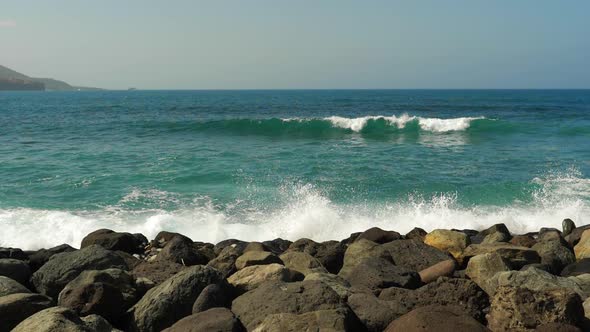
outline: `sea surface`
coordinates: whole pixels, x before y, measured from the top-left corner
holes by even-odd
[[[372,226],[406,232],[417,226],[429,230],[437,228],[479,229],[503,222],[514,232],[536,231],[541,227],[560,227],[562,218],[571,218],[578,224],[590,223],[590,90],[299,90],[271,91],[117,91],[83,92],[0,92],[0,245],[33,249],[66,243],[78,247],[84,235],[99,228],[142,233],[151,238],[161,230],[178,231],[200,241],[216,242],[228,238],[252,240],[311,238],[315,240],[341,239]]]

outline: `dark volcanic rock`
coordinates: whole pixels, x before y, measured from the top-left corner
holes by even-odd
[[[205,287],[201,292],[195,301],[192,308],[192,312],[193,314],[201,312],[208,310],[212,308],[220,307],[231,308],[231,303],[234,297],[233,295],[234,291],[230,286],[225,283],[220,283],[218,284],[212,284]]]
[[[414,228],[409,232],[405,235],[405,239],[423,241],[427,233],[424,229],[416,227],[417,228]]]
[[[508,243],[492,243],[488,244],[473,244],[468,246],[462,253],[462,260],[466,265],[471,257],[482,254],[491,253],[496,253],[502,257],[510,266],[513,269],[519,269],[525,265],[530,264],[540,263],[541,259],[538,253],[534,250],[529,248],[516,246]]]
[[[556,238],[542,240],[541,235],[539,241],[530,248],[536,250],[541,258],[541,263],[550,266],[552,272],[557,274],[566,266],[576,261],[576,258],[573,252],[558,233]]]
[[[339,308],[341,309],[323,310],[314,311],[300,314],[287,313],[283,313],[268,315],[256,329],[257,332],[273,332],[296,331],[319,331],[342,332],[361,332],[366,331],[365,327],[358,321],[358,319],[350,309],[346,308]]]
[[[385,330],[385,332],[409,331],[455,332],[459,331],[482,332],[492,332],[476,320],[462,312],[461,309],[454,306],[448,306],[432,305],[418,308],[395,320]]]
[[[282,264],[281,259],[275,255],[269,252],[263,251],[246,251],[240,256],[236,259],[235,264],[236,268],[239,270],[249,266],[258,265],[263,265],[275,263]]]
[[[569,324],[559,323],[549,323],[538,327],[533,331],[538,332],[581,332],[583,331],[579,328],[575,326]]]
[[[4,276],[12,279],[24,285],[27,285],[31,276],[31,272],[30,268],[26,262],[20,260],[14,259],[6,258],[4,259],[0,259],[0,276]]]
[[[400,234],[396,232],[392,231],[386,231],[382,229],[377,227],[373,227],[361,233],[355,240],[356,241],[363,239],[369,240],[377,243],[381,244],[401,239],[402,238]]]
[[[576,226],[573,220],[567,218],[563,220],[562,223],[563,236],[566,236],[572,233]]]
[[[152,281],[156,285],[160,284],[167,279],[172,276],[179,272],[185,268],[183,265],[172,262],[166,261],[153,261],[149,262],[145,261],[135,267],[132,271],[132,275],[136,278],[145,278]]]
[[[37,271],[40,267],[46,263],[53,255],[64,252],[71,252],[77,250],[72,247],[66,244],[61,245],[47,249],[41,249],[37,251],[33,252],[29,254],[29,264],[32,271],[33,272]]]
[[[561,276],[567,277],[571,276],[575,276],[583,274],[590,273],[590,258],[585,258],[570,264],[563,268],[561,272]]]
[[[147,292],[130,310],[132,314],[132,320],[130,329],[144,332],[159,331],[172,325],[177,321],[191,314],[193,305],[195,301],[203,289],[210,284],[219,283],[223,280],[221,274],[212,268],[200,265],[188,267]]]
[[[433,265],[451,258],[449,254],[416,240],[399,240],[383,244],[381,247],[385,252],[391,256],[395,265],[400,266],[415,271],[421,271]]]
[[[96,315],[92,315],[81,319],[72,311],[66,308],[58,307],[52,307],[38,312],[24,320],[15,327],[11,332],[28,332],[32,331],[39,332],[56,332],[60,331],[69,332],[103,332],[112,331],[112,328],[108,322],[101,317]]]
[[[81,241],[81,249],[82,249],[91,245],[99,245],[109,250],[118,250],[133,254],[134,253],[143,253],[144,248],[147,244],[147,239],[128,233],[120,233],[107,229],[100,229],[89,234]]]
[[[28,257],[28,255],[18,248],[0,248],[0,259],[8,258],[22,260],[26,260]]]
[[[267,315],[283,313],[300,314],[313,311],[345,308],[344,304],[336,292],[326,285],[319,281],[306,281],[290,283],[286,283],[270,281],[262,284],[257,288],[242,295],[235,299],[232,303],[232,310],[248,330],[254,330],[263,320]]]
[[[111,268],[115,268],[126,269],[125,261],[119,256],[112,252],[98,245],[93,245],[73,252],[60,253],[55,255],[37,271],[33,275],[31,280],[37,290],[43,294],[55,298],[67,284],[79,275],[82,271],[89,270],[99,270]]]
[[[0,332],[8,332],[22,321],[39,311],[48,308],[52,305],[52,300],[45,296],[39,294],[23,293],[18,293],[0,297]]]
[[[403,267],[394,265],[392,261],[384,258],[372,257],[365,259],[359,264],[351,270],[350,274],[345,278],[353,287],[365,287],[373,291],[379,291],[382,289],[391,287],[416,288],[421,285],[420,277],[417,272],[407,269]]]
[[[181,264],[188,266],[195,265],[202,265],[207,264],[210,259],[203,251],[188,238],[179,236],[175,236],[168,240],[162,250],[158,254],[156,258],[157,261],[168,261]]]
[[[276,255],[279,255],[283,253],[289,248],[292,243],[291,241],[286,240],[279,238],[276,239],[262,242],[262,244],[268,248],[268,250]]]
[[[244,248],[239,248],[239,246],[228,245],[221,250],[217,257],[209,261],[207,265],[212,267],[221,272],[224,277],[226,278],[230,276],[237,271],[236,264],[237,258],[241,256]]]
[[[12,294],[19,293],[31,293],[30,290],[18,282],[10,278],[4,276],[0,276],[0,297]]]
[[[501,242],[506,242],[510,241],[511,237],[510,233],[508,229],[505,224],[495,224],[487,229],[480,232],[476,235],[471,238],[471,243],[474,244],[486,243]]]
[[[349,296],[347,303],[364,325],[369,332],[381,332],[395,319],[410,311],[414,307],[414,303],[409,303],[398,298],[398,301],[390,301],[380,300],[372,294],[364,293],[357,293]]]
[[[224,332],[241,332],[245,330],[240,322],[230,310],[226,308],[213,308],[208,310],[190,315],[180,320],[170,327],[164,330],[164,332],[203,332],[207,331]]]
[[[529,248],[536,244],[536,241],[534,237],[530,235],[515,235],[510,241],[510,243],[516,246],[527,247]]]
[[[344,244],[336,241],[328,241],[320,243],[315,242],[309,239],[301,239],[292,243],[288,250],[304,252],[316,258],[330,273],[337,274],[342,267],[344,255],[346,248]]]
[[[221,253],[223,249],[230,246],[234,247],[240,254],[240,256],[243,252],[248,243],[247,242],[235,239],[227,239],[215,244],[214,248],[213,248],[215,256],[217,256]]]

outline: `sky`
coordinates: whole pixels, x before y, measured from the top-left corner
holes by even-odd
[[[58,78],[71,84],[116,89],[134,87],[142,89],[265,89],[430,88],[590,88],[590,1],[520,0],[475,1],[471,0],[356,0],[212,0],[208,1],[186,0],[111,0],[91,1],[69,0],[0,0],[0,64],[31,76]]]

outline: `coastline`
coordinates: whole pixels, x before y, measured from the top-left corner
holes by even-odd
[[[5,323],[0,331],[51,331],[57,326],[86,331],[207,331],[289,331],[312,330],[348,331],[398,331],[462,329],[473,331],[580,331],[589,329],[590,296],[590,225],[576,227],[572,220],[564,219],[561,231],[550,227],[528,234],[514,234],[503,224],[492,225],[483,231],[439,229],[428,232],[417,227],[406,234],[374,227],[339,241],[316,242],[309,239],[290,241],[281,239],[253,242],[231,239],[215,243],[195,242],[182,234],[163,231],[150,240],[141,234],[122,233],[101,229],[86,235],[77,249],[65,244],[53,248],[30,251],[0,247],[0,314]]]

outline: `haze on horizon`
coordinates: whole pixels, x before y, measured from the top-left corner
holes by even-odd
[[[92,2],[69,0],[41,1],[3,1],[0,7],[0,64],[31,76],[56,78],[72,84],[117,89],[132,87],[144,89],[373,88],[590,88],[589,1],[571,1],[527,0],[517,1],[501,0],[485,2],[468,0],[342,1],[278,1],[264,0],[200,1],[180,0],[167,2],[151,0],[109,1]]]

